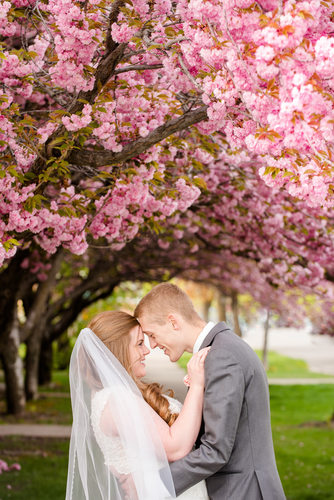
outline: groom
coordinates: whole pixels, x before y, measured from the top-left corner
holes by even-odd
[[[223,322],[216,324],[206,323],[199,317],[187,295],[175,285],[168,283],[163,283],[153,288],[139,303],[134,313],[148,337],[152,348],[160,347],[173,363],[185,352],[195,352],[207,346],[212,346],[205,362],[205,390],[202,426],[194,449],[185,457],[170,464],[176,494],[179,495],[202,479],[206,479],[208,493],[211,500],[286,500],[277,470],[273,446],[270,419],[269,395],[266,374],[259,359],[252,349]]]

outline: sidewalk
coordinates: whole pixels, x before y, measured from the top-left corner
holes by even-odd
[[[63,438],[69,438],[71,434],[71,426],[57,425],[28,424],[8,424],[0,425],[0,437],[4,436],[15,435],[34,437]]]

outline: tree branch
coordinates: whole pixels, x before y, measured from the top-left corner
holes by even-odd
[[[107,54],[111,53],[116,47],[117,46],[116,42],[114,42],[111,36],[111,28],[113,23],[117,21],[118,15],[121,7],[125,4],[125,0],[115,0],[112,5],[109,16],[108,29],[106,39],[106,50]]]
[[[114,71],[117,65],[122,59],[127,43],[121,43],[105,58],[101,60],[96,71],[95,76],[95,81],[93,89],[88,91],[81,91],[78,95],[77,99],[71,106],[67,111],[72,114],[82,109],[85,104],[78,100],[80,99],[93,103],[101,88],[105,85],[114,74]]]
[[[99,300],[109,297],[113,293],[113,289],[120,283],[117,282],[108,282],[107,288],[101,289],[103,290],[97,289],[95,291],[96,293],[89,298],[85,298],[81,295],[71,302],[71,308],[60,310],[60,319],[56,323],[52,324],[51,320],[53,315],[47,314],[50,319],[49,324],[50,325],[46,333],[47,337],[51,340],[55,340],[74,322],[81,311],[85,308]]]
[[[159,69],[163,67],[164,66],[160,63],[156,63],[158,64],[151,64],[131,65],[121,68],[118,69],[114,71],[114,75],[118,75],[118,74],[127,72],[131,71],[146,70]]]
[[[115,153],[111,151],[103,150],[73,150],[68,158],[70,163],[79,165],[88,164],[91,168],[104,166],[118,164],[136,157],[154,145],[160,142],[172,134],[188,128],[190,126],[207,119],[207,106],[203,106],[194,110],[188,112],[177,118],[168,121],[151,132],[146,137],[138,139],[125,145],[122,151]]]
[[[67,110],[71,114],[81,111],[84,105],[84,101],[93,102],[103,86],[107,83],[112,76],[117,65],[122,59],[126,47],[126,43],[121,43],[105,58],[101,60],[95,74],[95,80],[93,89],[88,91],[80,91],[77,97]],[[45,145],[46,156],[51,158],[52,154],[53,144],[55,139],[65,132],[65,128],[62,124],[48,139]],[[45,160],[38,158],[33,166],[31,170],[34,174],[38,174],[45,169]]]

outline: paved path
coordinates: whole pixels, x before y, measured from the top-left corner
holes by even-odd
[[[11,424],[7,425],[0,425],[0,436],[16,435],[34,437],[41,437],[64,438],[69,438],[71,434],[71,426],[58,425],[26,424]]]
[[[70,398],[70,393],[68,392],[59,392],[47,391],[43,391],[38,393],[39,397],[44,399],[52,397],[53,398]],[[0,395],[5,392],[5,384],[1,382],[0,383]]]
[[[309,385],[330,384],[334,384],[334,377],[325,377],[321,378],[286,378],[288,379],[282,378],[277,379],[275,378],[269,378],[269,385]]]

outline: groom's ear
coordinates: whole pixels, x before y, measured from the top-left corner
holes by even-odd
[[[175,330],[179,330],[180,328],[180,323],[176,315],[172,313],[171,313],[167,316],[167,320],[171,325],[174,331]]]

